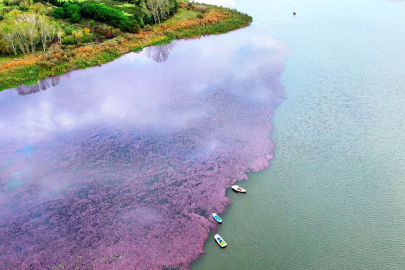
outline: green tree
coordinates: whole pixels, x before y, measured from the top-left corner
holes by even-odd
[[[66,16],[69,17],[73,17],[71,16],[75,13],[80,13],[81,8],[80,6],[75,4],[73,4],[69,5],[66,9]]]
[[[83,17],[92,18],[102,21],[106,21],[109,24],[123,31],[135,33],[139,31],[139,25],[136,21],[131,19],[118,10],[101,4],[88,4],[83,7],[82,13],[81,13]]]
[[[59,7],[55,9],[53,13],[54,17],[58,19],[62,19],[66,16],[63,8],[61,7]]]
[[[74,23],[79,21],[81,19],[81,15],[77,12],[73,13],[73,14],[70,19],[70,21]]]

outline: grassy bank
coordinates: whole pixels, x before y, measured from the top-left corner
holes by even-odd
[[[160,24],[155,25],[142,29],[140,33],[136,34],[125,33],[116,38],[100,44],[85,44],[56,49],[51,53],[46,53],[39,55],[32,55],[21,59],[9,61],[0,61],[0,91],[6,89],[16,87],[21,84],[31,85],[36,83],[40,80],[53,75],[60,75],[73,70],[86,68],[107,63],[115,59],[128,52],[142,50],[144,47],[169,43],[175,39],[186,39],[199,37],[203,35],[218,34],[229,32],[229,31],[248,26],[253,19],[249,16],[233,10],[215,6],[208,5],[194,4],[192,8],[181,6],[173,17]]]

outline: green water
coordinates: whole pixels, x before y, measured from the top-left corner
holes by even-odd
[[[252,15],[255,20],[252,27],[264,27],[263,35],[273,35],[290,46],[291,51],[282,79],[288,97],[278,108],[272,120],[274,127],[271,137],[276,143],[275,157],[269,170],[249,175],[249,181],[241,184],[249,191],[245,196],[228,191],[232,204],[222,216],[223,222],[218,231],[228,244],[228,248],[222,249],[215,243],[212,233],[204,246],[206,253],[200,256],[190,267],[195,270],[204,269],[405,269],[405,28],[405,2],[377,0],[363,1],[254,1],[238,0],[227,4]],[[291,16],[295,8],[297,16]]]

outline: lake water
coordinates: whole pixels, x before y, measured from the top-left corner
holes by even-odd
[[[222,217],[224,222],[219,231],[229,245],[222,251],[210,236],[203,248],[208,252],[191,265],[194,269],[405,269],[405,63],[405,55],[403,51],[405,44],[405,1],[241,1],[227,2],[255,17],[254,27],[265,26],[270,34],[285,42],[291,49],[281,81],[286,93],[287,98],[277,109],[273,118],[274,130],[271,137],[276,143],[271,168],[256,174],[249,175],[249,181],[243,184],[249,193],[245,196],[227,192],[233,203]],[[292,10],[297,10],[297,16],[292,16]]]
[[[218,226],[211,218],[212,212],[223,213],[230,200],[225,195],[226,189],[238,180],[247,179],[246,172],[255,172],[268,168],[274,146],[269,136],[273,128],[270,120],[276,106],[284,100],[284,90],[279,81],[290,49],[286,44],[270,35],[260,36],[261,28],[249,28],[224,35],[186,41],[177,41],[165,46],[149,48],[140,53],[131,53],[103,66],[74,72],[61,77],[50,78],[32,86],[24,86],[0,92],[0,268],[4,269],[77,269],[155,269],[180,267],[184,269],[203,252],[203,245],[210,231]]]
[[[185,41],[126,55],[109,64],[46,80],[35,86],[7,90],[0,93],[0,268],[41,269],[48,267],[71,269],[79,266],[84,269],[144,269],[148,267],[187,268],[192,260],[191,269],[405,269],[405,91],[404,47],[405,41],[405,2],[376,0],[364,1],[253,1],[229,0],[215,3],[228,5],[253,16],[254,21],[250,27],[223,35]],[[225,189],[237,180],[246,179],[245,172],[254,172],[242,184],[249,192],[244,196]],[[221,250],[213,239],[211,231],[219,232],[229,245]],[[217,227],[210,217],[212,211],[220,213],[225,223]]]

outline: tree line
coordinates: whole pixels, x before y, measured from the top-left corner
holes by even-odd
[[[54,17],[58,19],[68,19],[73,22],[77,22],[82,17],[103,21],[123,31],[135,33],[139,31],[139,28],[144,26],[145,23],[150,24],[159,23],[171,16],[177,11],[179,4],[177,0],[145,0],[136,1],[135,4],[143,7],[145,11],[141,18],[136,12],[131,17],[127,16],[121,11],[103,4],[100,4],[88,1],[82,2],[62,2],[59,0],[49,0],[53,5],[58,6],[54,11]]]
[[[140,24],[140,20],[138,15],[134,14],[134,17],[130,18],[120,11],[102,4],[90,3],[85,2],[81,3],[73,3],[65,2],[62,7],[59,7],[54,10],[54,17],[59,19],[64,18],[69,18],[73,22],[77,22],[82,17],[94,19],[105,22],[123,31],[128,32],[134,33],[139,32]]]

